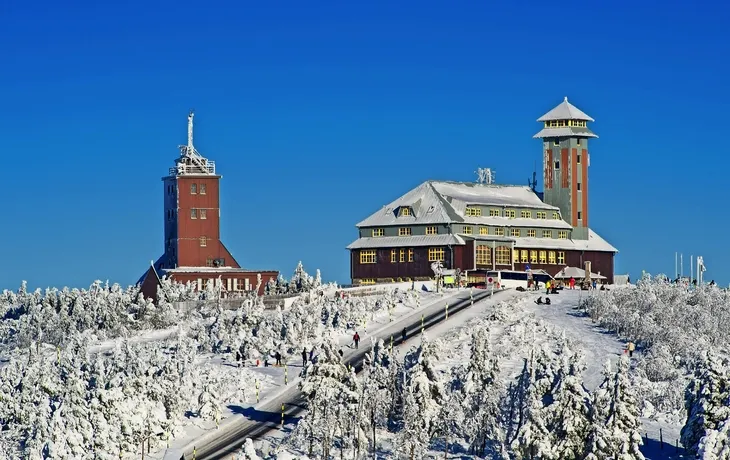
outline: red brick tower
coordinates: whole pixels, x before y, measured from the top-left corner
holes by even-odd
[[[193,112],[188,115],[188,144],[180,147],[181,155],[176,161],[176,166],[169,169],[169,175],[163,178],[164,186],[164,211],[165,215],[164,242],[165,246],[164,263],[160,268],[173,269],[180,267],[222,267],[241,268],[220,240],[220,199],[219,188],[221,176],[216,174],[215,163],[201,156],[193,145]]]
[[[211,283],[221,287],[225,295],[254,289],[260,274],[262,282],[259,292],[263,294],[265,283],[278,277],[278,271],[271,270],[261,271],[242,269],[220,239],[220,199],[219,188],[221,176],[216,174],[215,163],[203,157],[193,146],[193,112],[188,115],[188,144],[180,146],[181,154],[167,176],[162,178],[164,186],[164,253],[138,281],[145,296],[155,299],[160,277],[165,275],[179,282],[193,282],[199,290]]]

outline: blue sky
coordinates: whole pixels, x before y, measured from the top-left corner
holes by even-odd
[[[675,251],[704,255],[709,278],[730,283],[727,198],[728,156],[726,131],[730,94],[727,90],[730,16],[727,5],[683,2],[398,2],[202,2],[198,1],[40,2],[10,0],[2,6],[0,36],[2,51],[0,130],[5,169],[0,269],[0,288],[16,288],[24,278],[32,286],[88,286],[95,278],[131,284],[163,250],[162,178],[178,154],[177,145],[185,142],[187,111],[196,108],[196,148],[216,163],[222,175],[222,238],[233,254],[246,268],[279,269],[288,277],[300,259],[311,272],[320,267],[324,278],[348,283],[348,254],[344,247],[356,237],[355,223],[426,179],[474,180],[477,167],[494,167],[498,182],[525,184],[540,156],[537,118],[565,97],[597,120],[592,127],[601,138],[591,143],[590,198],[591,227],[620,249],[616,272],[673,272]]]

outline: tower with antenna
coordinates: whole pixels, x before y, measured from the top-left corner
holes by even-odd
[[[587,125],[595,120],[570,103],[565,96],[564,101],[541,117],[537,121],[543,124],[543,128],[532,137],[543,140],[543,160],[544,202],[559,208],[563,219],[573,227],[571,239],[588,239],[589,229],[589,220],[588,193],[589,189],[588,172],[590,161],[588,141],[598,137]]]
[[[169,168],[168,175],[162,179],[164,184],[164,254],[159,268],[172,269],[180,267],[224,267],[241,268],[220,240],[220,202],[219,189],[221,176],[216,174],[215,163],[201,155],[193,144],[193,128],[194,112],[190,111],[187,120],[187,144],[179,146],[180,154],[173,167]]]

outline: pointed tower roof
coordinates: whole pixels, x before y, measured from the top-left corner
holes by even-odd
[[[564,101],[541,117],[536,121],[541,122],[553,120],[583,120],[593,122],[595,120],[573,105],[568,100],[567,95],[564,100]]]

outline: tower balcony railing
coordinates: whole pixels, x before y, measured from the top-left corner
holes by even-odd
[[[201,164],[186,164],[181,162],[175,167],[169,168],[169,176],[187,175],[191,175],[208,174],[214,175],[216,173],[215,168],[215,162],[208,160]]]

